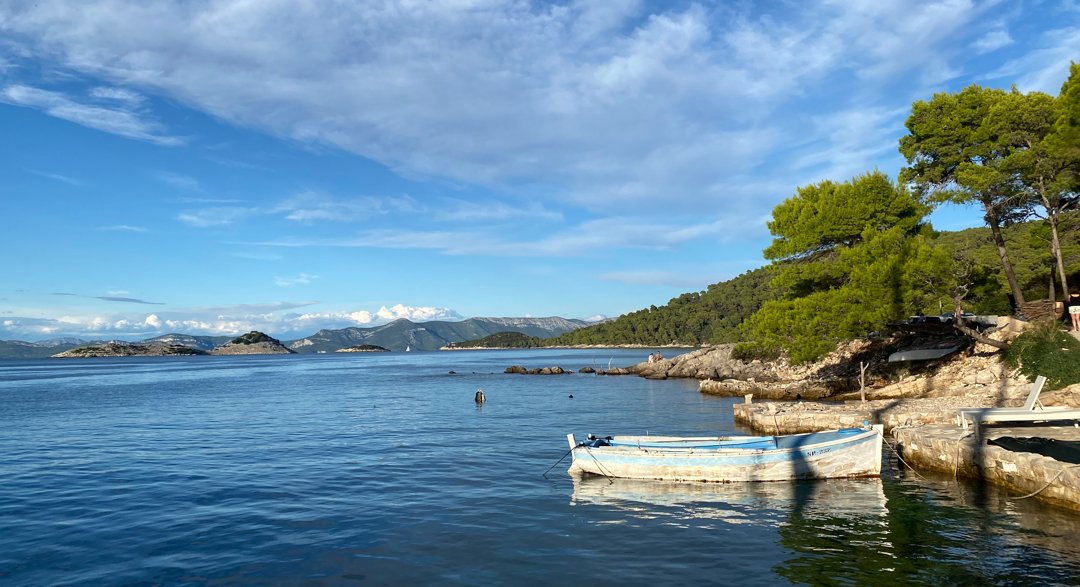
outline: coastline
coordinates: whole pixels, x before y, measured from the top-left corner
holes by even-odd
[[[453,347],[445,346],[437,349],[441,351],[501,350],[532,350],[555,349],[666,349],[670,348],[685,349],[699,349],[708,347],[684,345],[652,345],[630,344],[622,344],[620,345],[567,345],[536,347],[523,347],[519,348],[501,347]]]

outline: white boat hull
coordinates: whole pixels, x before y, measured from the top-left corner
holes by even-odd
[[[570,470],[616,478],[720,482],[784,481],[798,479],[861,477],[876,477],[880,475],[882,455],[882,425],[876,425],[861,431],[843,436],[836,432],[777,437],[780,448],[768,450],[753,449],[667,448],[620,446],[591,447],[578,445],[572,435],[568,436],[572,446],[573,463]]]

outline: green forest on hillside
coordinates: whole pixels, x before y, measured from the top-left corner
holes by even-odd
[[[685,293],[662,306],[656,306],[623,315],[613,320],[568,332],[553,338],[536,339],[539,346],[601,345],[636,344],[656,346],[674,343],[692,345],[743,341],[746,337],[738,328],[741,323],[759,310],[764,303],[781,297],[783,291],[771,284],[775,272],[768,265],[745,273],[730,280],[711,285],[705,291]],[[989,228],[979,227],[958,231],[943,231],[932,234],[931,241],[951,252],[965,252],[986,268],[987,275],[965,299],[967,310],[980,314],[1009,314],[1011,310],[1007,282],[999,267],[998,256]],[[1004,228],[1004,234],[1018,277],[1029,299],[1047,298],[1049,294],[1052,260],[1044,239],[1049,238],[1044,221],[1035,220],[1020,223]],[[1062,235],[1067,270],[1074,283],[1080,279],[1080,219],[1071,214]],[[489,336],[484,343],[470,346],[499,346],[499,340]],[[941,299],[941,310],[950,311],[949,300]],[[1055,291],[1056,300],[1064,299],[1058,286]]]
[[[689,345],[738,341],[738,326],[760,308],[763,303],[776,298],[780,293],[770,285],[772,275],[769,268],[759,268],[727,281],[712,285],[705,291],[687,293],[672,299],[664,306],[656,306],[623,315],[614,320],[575,330],[541,341],[544,346],[624,344],[663,345],[674,343]]]
[[[898,146],[907,163],[895,177],[876,169],[843,181],[828,179],[797,187],[794,194],[775,207],[768,225],[773,241],[762,253],[771,264],[699,292],[683,294],[663,306],[650,308],[541,341],[542,345],[651,345],[741,342],[740,351],[760,355],[782,352],[797,363],[813,361],[834,349],[837,342],[880,332],[912,315],[954,312],[1040,316],[1036,300],[1061,299],[1080,282],[1080,216],[1080,64],[1073,64],[1059,95],[969,86],[958,92],[934,94],[930,100],[915,101]],[[986,226],[954,232],[936,232],[928,221],[932,211],[949,203]],[[986,345],[1008,347],[968,328],[959,313],[956,328]]]

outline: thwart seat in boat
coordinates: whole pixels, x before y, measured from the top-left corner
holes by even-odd
[[[773,481],[814,478],[851,477],[873,477],[881,475],[882,425],[785,436],[745,437],[686,437],[618,436],[603,438],[590,437],[586,442],[578,443],[572,434],[567,435],[574,461],[570,470],[621,478],[724,482]]]

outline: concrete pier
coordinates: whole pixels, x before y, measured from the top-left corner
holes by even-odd
[[[908,464],[917,469],[929,469],[997,484],[1017,492],[1017,497],[1039,491],[1036,497],[1076,510],[1080,510],[1080,467],[1037,454],[1010,451],[1000,447],[986,444],[986,440],[1003,436],[1052,438],[1060,440],[1080,441],[1080,428],[1069,426],[984,427],[981,439],[953,424],[934,424],[909,428],[901,426],[894,431],[898,453]]]
[[[735,404],[734,409],[735,421],[764,434],[794,434],[859,426],[866,420],[871,424],[883,424],[886,435],[898,426],[955,422],[956,409],[966,407],[991,407],[992,401],[988,399],[984,401],[968,397],[928,398],[904,400],[879,400],[863,402],[828,403],[810,402],[769,402],[753,404]]]

